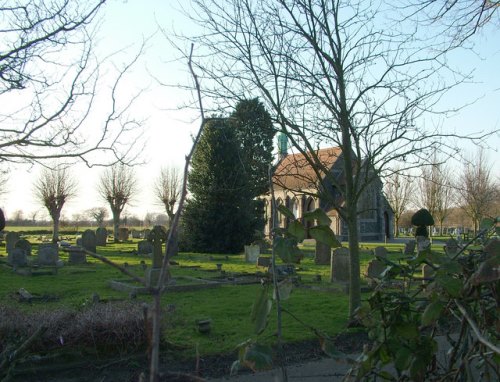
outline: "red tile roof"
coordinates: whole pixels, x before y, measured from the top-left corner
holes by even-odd
[[[278,187],[297,191],[305,189],[317,188],[318,178],[311,165],[303,154],[290,154],[281,160],[276,169],[273,176],[273,183]],[[315,151],[316,154],[320,163],[330,170],[342,153],[341,149],[338,147],[332,147]],[[314,158],[311,154],[310,159]]]

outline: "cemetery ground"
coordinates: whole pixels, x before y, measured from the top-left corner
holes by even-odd
[[[105,374],[108,380],[137,380],[139,373],[147,368],[147,331],[144,324],[144,305],[151,300],[148,295],[135,292],[129,278],[114,268],[88,256],[86,264],[71,265],[65,252],[59,251],[59,258],[66,263],[55,272],[39,270],[31,275],[19,275],[6,264],[6,250],[4,242],[0,247],[0,353],[20,347],[41,327],[46,328],[10,367],[10,376],[15,380],[37,377],[41,380],[92,380]],[[229,374],[231,363],[237,359],[236,346],[248,339],[256,339],[250,317],[251,307],[261,287],[260,280],[266,277],[266,269],[244,261],[243,254],[225,255],[181,253],[174,258],[175,264],[170,268],[173,281],[162,298],[163,316],[162,363],[168,370],[199,374],[204,377],[214,377]],[[335,339],[338,349],[345,352],[360,351],[367,336],[361,331],[347,328],[348,297],[342,284],[329,282],[330,266],[314,265],[314,243],[303,245],[305,257],[297,267],[297,281],[289,299],[283,302],[283,308],[297,318],[285,313],[283,321],[286,360],[291,363],[320,357],[322,353],[314,329]],[[143,277],[145,267],[152,265],[150,256],[137,254],[137,238],[121,243],[97,247],[97,252]],[[274,344],[276,323],[274,306],[268,326],[258,341]],[[374,258],[370,250],[381,243],[362,244],[362,275],[366,273],[369,261]],[[403,243],[386,244],[389,259],[398,260],[402,255]],[[201,320],[210,320],[211,328],[210,333],[200,333],[196,323]],[[34,253],[41,238],[24,231],[23,237],[31,241]],[[109,287],[112,281],[129,286],[123,290],[116,290]],[[75,370],[85,371],[85,377],[75,374]],[[433,249],[440,250],[443,244],[436,243]],[[67,241],[75,243],[76,237],[70,236]]]

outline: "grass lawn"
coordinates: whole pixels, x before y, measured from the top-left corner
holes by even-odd
[[[250,338],[255,338],[249,316],[253,302],[261,288],[259,284],[246,285],[226,285],[216,288],[182,292],[168,292],[162,297],[163,306],[169,310],[165,316],[165,336],[168,342],[186,349],[180,352],[187,357],[194,356],[196,346],[202,355],[229,353],[234,350],[236,345]],[[57,275],[22,276],[15,273],[6,264],[5,243],[0,246],[0,305],[14,307],[28,313],[33,311],[65,309],[77,311],[83,310],[91,303],[93,294],[97,292],[102,300],[129,300],[129,293],[112,290],[108,284],[110,280],[128,280],[125,276],[115,269],[89,257],[86,265],[66,265],[58,270]],[[282,304],[303,322],[332,336],[344,331],[347,322],[348,298],[339,285],[335,290],[329,282],[329,267],[314,265],[314,247],[305,245],[303,249],[306,256],[297,268],[303,286],[294,289],[290,298]],[[208,279],[218,276],[215,264],[222,263],[226,275],[248,273],[265,270],[244,262],[243,255],[215,255],[188,253],[180,253],[174,260],[179,264],[171,267],[171,274],[178,284],[193,282],[193,278]],[[147,256],[134,255],[138,240],[132,240],[126,243],[112,244],[98,248],[97,252],[120,264],[127,263],[129,268],[140,276],[145,275],[140,261],[152,264]],[[285,340],[291,342],[311,339],[315,334],[285,313],[283,320]],[[31,304],[21,303],[15,298],[20,287],[36,295],[49,295],[57,299],[51,301],[36,301]],[[273,335],[276,327],[275,308],[273,308],[270,323],[260,338],[270,343],[275,342]],[[199,334],[194,321],[205,318],[212,319],[212,331],[208,334]],[[372,258],[370,251],[375,245],[362,245],[361,272],[365,273],[369,262]],[[389,251],[389,258],[396,259],[401,256],[402,244],[385,245]],[[36,253],[37,237],[26,237],[33,245],[33,253]],[[138,294],[136,301],[148,302],[150,297]],[[60,250],[60,258],[66,262],[67,254]],[[317,274],[322,275],[322,281],[312,281]]]

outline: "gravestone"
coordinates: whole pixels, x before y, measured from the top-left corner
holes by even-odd
[[[108,233],[107,229],[103,227],[98,227],[100,228],[97,228],[95,233],[96,239],[96,246],[106,246],[107,242]]]
[[[142,238],[141,232],[135,229],[134,229],[131,231],[131,235],[133,239],[137,239]]]
[[[427,264],[423,264],[422,267],[422,273],[424,280],[427,280],[434,277],[435,273],[434,269],[430,266]]]
[[[139,241],[137,245],[138,245],[137,253],[141,255],[150,254],[153,252],[153,245],[150,241],[146,240],[142,240],[144,241]]]
[[[315,260],[315,264],[318,265],[329,265],[331,261],[331,247],[325,244],[318,241],[316,243]]]
[[[257,266],[268,267],[271,265],[271,258],[269,257],[265,257],[259,256],[257,260]]]
[[[367,276],[370,278],[379,278],[382,272],[385,270],[386,266],[382,261],[374,259],[369,262],[367,272]]]
[[[25,251],[25,252],[27,256],[31,256],[32,251],[32,247],[30,242],[26,239],[19,239],[15,244],[15,248],[19,248]]]
[[[152,243],[153,249],[153,256],[152,267],[146,271],[146,281],[149,286],[153,286],[157,284],[160,275],[163,259],[162,248],[162,244],[167,240],[167,234],[165,230],[162,226],[156,225],[151,231],[148,240]]]
[[[59,260],[58,253],[59,248],[57,244],[48,243],[38,245],[38,252],[37,261],[39,265],[57,265]]]
[[[245,245],[244,247],[245,257],[245,261],[251,263],[256,263],[258,258],[260,254],[260,246],[258,245]]]
[[[413,255],[415,252],[416,242],[415,240],[411,240],[406,243],[405,244],[404,251],[404,255]]]
[[[281,276],[286,276],[293,275],[296,273],[295,266],[292,264],[283,264],[279,265],[275,265],[275,267],[276,275]],[[272,267],[269,268],[269,273],[272,274]]]
[[[14,248],[9,252],[7,261],[15,269],[18,267],[28,266],[28,262],[27,255],[25,250],[21,248]]]
[[[377,246],[377,247],[373,249],[373,255],[377,257],[386,258],[387,258],[387,250],[385,247],[381,246]]]
[[[452,238],[448,240],[444,246],[445,253],[449,256],[451,257],[457,254],[459,250],[459,246],[457,241],[454,239]]]
[[[121,241],[127,241],[129,237],[129,230],[128,228],[120,227],[118,233],[118,240]]]
[[[19,242],[20,237],[18,233],[16,232],[8,232],[6,235],[6,252],[8,253],[15,248],[15,245],[18,240]]]
[[[69,264],[85,264],[86,262],[86,255],[84,251],[80,247],[76,246],[69,246],[71,247],[66,247],[64,250],[69,253],[68,254],[68,260]]]
[[[350,280],[349,261],[349,252],[348,248],[341,247],[334,250],[331,256],[331,267],[330,282],[347,282]]]
[[[76,245],[82,247],[83,245],[82,238],[80,237],[79,236],[76,240]]]
[[[429,238],[424,236],[416,236],[417,250],[419,253],[429,248],[431,244]]]
[[[83,232],[82,237],[82,244],[81,246],[85,249],[91,252],[96,253],[96,237],[95,232],[89,229],[88,229]]]

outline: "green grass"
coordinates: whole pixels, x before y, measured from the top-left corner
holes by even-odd
[[[162,307],[174,307],[166,317],[166,337],[168,341],[186,347],[185,356],[192,356],[197,345],[201,355],[232,352],[236,345],[249,338],[255,338],[249,317],[252,305],[261,286],[257,284],[241,286],[229,285],[213,289],[206,289],[190,292],[167,292],[162,298]],[[15,306],[27,312],[35,310],[64,308],[71,309],[83,309],[91,300],[93,293],[98,293],[102,299],[113,300],[129,298],[127,293],[115,291],[108,286],[108,280],[128,280],[119,271],[88,256],[88,264],[76,266],[66,265],[58,270],[58,275],[22,276],[15,274],[6,264],[0,264],[0,304]],[[313,248],[305,247],[306,256],[298,267],[298,272],[304,285],[321,286],[323,290],[295,288],[290,298],[282,304],[303,322],[332,336],[345,330],[348,310],[348,296],[341,292],[326,291],[331,285],[329,281],[329,267],[314,265]],[[216,263],[222,263],[227,274],[254,273],[259,269],[253,264],[245,263],[242,255],[213,255],[190,253],[181,253],[174,260],[180,264],[171,268],[172,277],[178,279],[177,284],[188,283],[191,277],[207,279],[217,276]],[[98,252],[119,264],[128,263],[129,269],[141,276],[145,275],[139,262],[144,261],[150,266],[151,260],[144,256],[137,256],[132,253],[137,247],[137,239],[125,243],[109,244],[105,247],[98,247]],[[283,320],[284,339],[291,342],[314,338],[313,332],[285,313]],[[28,304],[18,302],[14,297],[19,288],[24,288],[33,294],[58,296],[58,301]],[[196,331],[195,320],[209,317],[212,321],[212,331],[207,336]],[[372,245],[361,245],[361,273],[365,272],[369,262],[373,257],[371,253]],[[276,316],[274,307],[269,325],[261,337],[271,344],[276,326]],[[402,245],[387,245],[390,259],[397,260],[401,255]],[[6,262],[4,243],[0,248],[0,261]],[[27,237],[33,244],[35,254],[38,241],[36,237]],[[136,299],[146,302],[151,301],[147,295],[139,295]],[[313,277],[318,274],[322,276],[322,282],[313,281]],[[60,250],[60,258],[67,261],[67,255]]]

